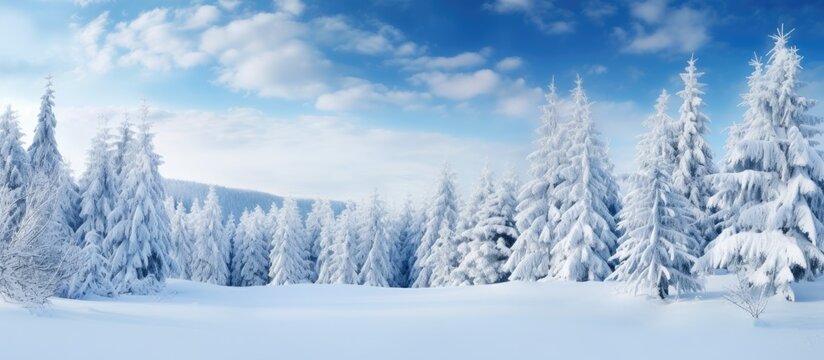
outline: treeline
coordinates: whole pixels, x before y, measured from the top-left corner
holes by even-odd
[[[549,86],[534,151],[529,156],[529,177],[523,185],[511,170],[499,179],[485,168],[469,198],[461,201],[453,172],[445,165],[427,201],[419,206],[408,201],[399,209],[390,209],[377,194],[336,214],[328,201],[317,200],[304,220],[293,199],[286,199],[281,207],[247,209],[236,219],[225,220],[214,188],[203,202],[195,201],[189,208],[165,197],[144,109],[140,113],[144,122],[135,134],[127,121],[113,138],[104,128],[92,143],[87,170],[76,186],[61,160],[55,144],[51,86],[47,87],[34,140],[28,151],[23,151],[14,112],[8,111],[0,124],[0,203],[4,230],[0,259],[0,291],[13,294],[10,278],[36,284],[46,270],[59,274],[53,293],[73,297],[156,291],[168,276],[223,285],[244,286],[310,283],[405,287],[480,285],[512,280],[621,281],[631,292],[661,297],[702,290],[701,275],[721,268],[738,272],[746,285],[793,300],[791,282],[815,279],[824,269],[824,248],[818,234],[824,232],[824,163],[816,141],[820,120],[806,113],[814,103],[798,94],[801,57],[788,43],[788,34],[779,31],[764,63],[754,58],[743,105],[746,109],[743,120],[730,128],[726,156],[717,167],[705,138],[709,120],[702,112],[704,94],[696,59],[690,59],[681,77],[683,82],[677,119],[668,117],[668,92],[659,95],[637,148],[638,171],[629,178],[624,196],[618,187],[607,150],[594,124],[582,80],[578,77],[568,99],[561,100],[554,83]],[[35,270],[8,271],[9,254],[26,253],[32,247],[46,255]]]

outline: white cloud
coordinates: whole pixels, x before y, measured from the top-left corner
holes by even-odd
[[[523,13],[525,18],[537,26],[543,31],[550,34],[560,34],[574,32],[574,23],[570,20],[572,13],[556,6],[549,0],[495,0],[484,4],[484,7],[495,12],[504,14],[511,13]]]
[[[277,9],[281,11],[292,15],[297,16],[301,15],[305,9],[305,5],[303,4],[301,0],[275,0],[275,5]]]
[[[690,8],[686,6],[676,8],[668,7],[666,2],[661,0],[649,0],[631,5],[631,14],[641,22],[633,26],[632,36],[627,30],[618,28],[613,33],[620,39],[626,39],[627,43],[624,50],[631,53],[649,53],[661,51],[668,51],[684,53],[693,52],[711,40],[707,29],[712,23],[712,17],[708,10]]]
[[[399,52],[414,54],[417,48],[416,44],[408,42],[401,44],[403,36],[399,30],[389,25],[383,24],[378,25],[377,31],[373,32],[353,27],[345,17],[339,15],[316,18],[311,21],[311,27],[319,41],[332,46],[339,50],[370,55]]]
[[[504,72],[514,70],[521,67],[524,63],[520,57],[508,57],[499,61],[496,65],[496,70]]]
[[[201,29],[212,25],[220,18],[221,14],[218,7],[211,5],[196,6],[198,7],[189,8],[179,11],[177,16],[182,18],[183,23],[182,28],[187,29]]]
[[[600,64],[596,64],[596,65],[591,66],[587,72],[588,74],[597,75],[605,74],[608,72],[608,68],[605,66]]]
[[[518,78],[500,89],[495,109],[497,113],[501,114],[508,117],[532,120],[538,119],[539,113],[539,109],[543,102],[544,97],[541,89],[529,87],[523,78]]]
[[[428,86],[432,94],[454,100],[466,100],[480,95],[487,94],[495,89],[499,82],[499,75],[493,71],[488,69],[483,69],[472,73],[453,73],[433,72],[419,73],[414,75],[409,79],[415,84],[424,84]]]
[[[452,70],[476,67],[482,65],[486,62],[485,50],[478,52],[466,52],[453,56],[438,56],[434,57],[428,56],[424,56],[412,59],[397,59],[391,62],[401,65],[406,70]]]
[[[342,111],[369,108],[376,106],[389,104],[405,110],[412,110],[421,108],[426,100],[430,97],[429,94],[410,91],[396,90],[392,90],[381,84],[377,84],[361,79],[347,79],[342,89],[334,92],[324,94],[318,97],[315,103],[315,107],[320,110],[327,111]]]
[[[251,91],[263,97],[273,97],[289,99],[302,99],[313,98],[327,91],[325,76],[331,64],[320,52],[304,39],[308,30],[304,24],[294,21],[291,15],[280,13],[261,13],[248,18],[232,21],[224,26],[211,28],[202,35],[201,48],[206,52],[218,58],[220,65],[218,82],[236,91]]]

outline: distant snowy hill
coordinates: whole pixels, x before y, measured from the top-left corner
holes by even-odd
[[[256,206],[260,206],[267,212],[274,201],[281,208],[284,197],[262,192],[247,190],[230,188],[216,185],[215,188],[225,217],[232,213],[237,217],[242,213],[244,209],[252,209]],[[210,185],[189,181],[165,179],[167,196],[171,196],[177,201],[183,201],[186,207],[190,207],[193,200],[198,199],[202,200],[206,197]],[[308,213],[314,199],[298,199],[298,205],[302,214]],[[338,201],[333,201],[332,204],[333,210],[337,213],[346,205]]]

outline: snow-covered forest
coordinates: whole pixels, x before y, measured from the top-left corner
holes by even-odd
[[[671,95],[664,89],[657,99],[650,99],[650,113],[637,146],[637,172],[619,189],[608,149],[591,113],[584,79],[577,77],[567,96],[554,81],[548,85],[527,177],[521,180],[514,169],[499,175],[482,168],[469,196],[463,199],[450,164],[444,164],[423,204],[408,200],[394,207],[377,192],[365,200],[334,205],[330,200],[316,199],[306,215],[293,198],[228,214],[222,207],[214,187],[205,198],[192,200],[168,197],[159,168],[163,158],[155,151],[148,104],[136,110],[136,121],[101,127],[89,147],[85,172],[75,180],[56,143],[55,93],[50,78],[43,93],[34,137],[26,150],[15,110],[8,106],[0,119],[0,293],[7,301],[32,305],[43,304],[56,297],[75,299],[161,293],[168,278],[234,287],[279,286],[307,283],[409,288],[474,286],[512,281],[533,282],[546,280],[614,282],[631,294],[667,299],[704,290],[706,276],[720,271],[736,273],[746,289],[794,301],[794,283],[815,280],[824,270],[824,246],[818,234],[824,232],[824,162],[818,141],[821,121],[807,112],[815,102],[798,94],[802,58],[785,31],[772,35],[773,47],[753,60],[748,92],[741,98],[746,115],[730,129],[724,156],[714,155],[705,138],[711,122],[702,111],[704,100],[701,65],[696,58],[687,59],[680,77],[683,86],[674,92],[681,104],[673,118],[666,106]]]

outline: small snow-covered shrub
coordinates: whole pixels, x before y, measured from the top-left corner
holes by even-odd
[[[754,319],[758,319],[765,309],[768,303],[770,294],[766,285],[752,285],[743,275],[739,275],[735,286],[727,289],[724,299],[746,312]]]

